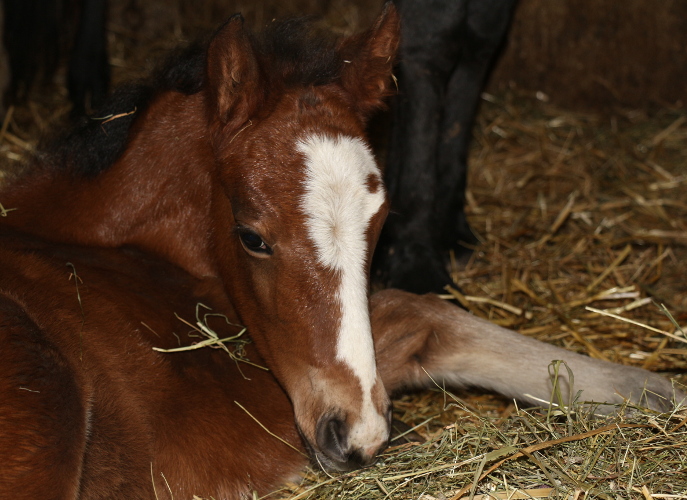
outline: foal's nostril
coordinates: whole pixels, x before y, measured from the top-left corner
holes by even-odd
[[[317,426],[317,442],[323,466],[341,471],[349,471],[369,465],[374,462],[377,454],[388,445],[385,439],[383,443],[377,442],[368,446],[362,445],[352,446],[350,442],[350,428],[346,422],[337,417],[325,416],[320,419]]]
[[[347,443],[348,439],[348,427],[346,423],[338,418],[325,416],[320,419],[317,428],[317,444],[321,451],[330,459],[338,463],[343,463],[348,461]]]

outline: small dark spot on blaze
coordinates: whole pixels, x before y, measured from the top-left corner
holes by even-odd
[[[366,180],[366,184],[370,193],[374,194],[378,192],[382,184],[380,176],[379,176],[372,173],[368,175]]]

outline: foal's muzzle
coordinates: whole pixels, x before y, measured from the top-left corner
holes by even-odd
[[[388,446],[388,434],[384,439],[361,446],[352,446],[349,439],[350,427],[346,421],[337,416],[325,415],[318,421],[316,432],[316,441],[319,452],[316,454],[324,467],[341,471],[348,471],[371,465],[376,459],[377,455]],[[388,411],[388,417],[390,425],[391,410]]]

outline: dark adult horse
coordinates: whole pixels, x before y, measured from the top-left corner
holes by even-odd
[[[155,87],[128,88],[116,94],[104,115],[113,115],[73,131],[52,154],[41,155],[31,172],[0,191],[3,207],[0,228],[0,440],[0,497],[17,499],[58,498],[242,498],[263,493],[293,477],[306,462],[304,450],[331,469],[347,469],[369,464],[389,439],[390,393],[429,385],[432,378],[453,385],[476,385],[527,401],[550,398],[548,363],[564,358],[575,373],[575,388],[561,387],[592,401],[644,400],[654,408],[670,407],[671,382],[647,371],[598,361],[531,340],[476,318],[434,297],[390,290],[368,297],[368,264],[388,208],[380,173],[364,137],[365,119],[386,95],[399,35],[399,18],[391,4],[367,33],[336,41],[317,35],[302,22],[275,23],[261,39],[246,33],[237,15],[218,30],[205,49],[192,49],[162,70]],[[187,327],[174,316],[193,321],[198,302],[247,327],[253,342],[245,347],[245,357],[270,371],[234,361],[217,349],[162,354],[152,349],[191,343]],[[206,318],[221,339],[237,331],[218,316]],[[290,444],[294,449],[266,432],[256,421]]]
[[[446,268],[450,249],[461,255],[468,250],[458,242],[473,244],[476,240],[467,222],[464,210],[467,173],[467,157],[473,122],[485,78],[507,30],[515,0],[395,0],[402,17],[403,34],[397,71],[399,94],[393,106],[394,113],[386,176],[393,211],[384,230],[375,265],[389,285],[417,293],[442,292],[445,285],[452,282]]]

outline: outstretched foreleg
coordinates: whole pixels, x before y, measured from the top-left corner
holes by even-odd
[[[659,410],[671,409],[673,399],[679,402],[685,398],[685,394],[675,389],[669,380],[645,370],[595,359],[532,339],[479,318],[432,295],[420,296],[397,290],[387,290],[374,295],[371,300],[371,315],[379,369],[386,387],[390,392],[431,386],[434,382],[455,387],[475,386],[494,391],[525,402],[539,405],[552,400],[553,381],[550,373],[552,361],[563,360],[573,375],[572,379],[562,364],[558,372],[557,384],[563,404],[571,401],[579,394],[578,401],[605,403],[621,403],[625,400]],[[597,412],[612,411],[610,407],[599,406]]]

